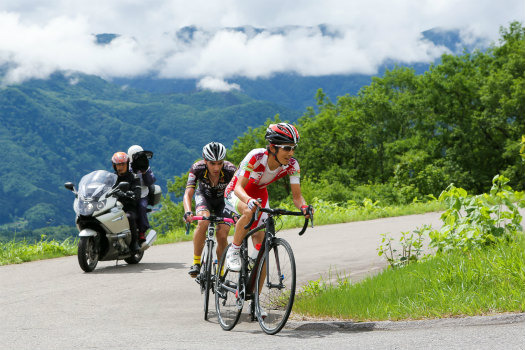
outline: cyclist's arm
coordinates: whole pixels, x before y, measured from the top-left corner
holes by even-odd
[[[294,204],[297,208],[305,213],[305,210],[303,210],[303,207],[307,205],[301,191],[300,184],[290,184],[290,186],[292,194]],[[305,217],[309,219],[309,215]]]
[[[187,212],[191,212],[192,206],[192,199],[195,192],[195,188],[193,187],[187,187],[184,194],[183,201],[184,211]]]
[[[240,176],[242,177],[239,177],[237,182],[234,188],[234,192],[235,194],[243,203],[247,204],[247,202],[252,198],[246,193],[245,189],[246,185],[250,182],[248,177]]]

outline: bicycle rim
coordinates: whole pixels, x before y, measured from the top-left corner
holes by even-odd
[[[257,273],[255,298],[256,314],[259,323],[264,332],[268,334],[276,334],[283,328],[287,321],[293,306],[296,283],[296,269],[295,262],[292,250],[289,244],[283,239],[276,239],[270,248],[267,257],[265,254],[258,267]],[[268,263],[269,269],[265,268]],[[269,275],[266,277],[267,270]]]
[[[209,294],[212,284],[211,278],[212,274],[213,256],[213,242],[209,241],[206,245],[206,254],[204,258],[205,260],[205,265],[203,266],[204,270],[204,280],[200,282],[202,282],[204,286],[204,320],[208,319]]]
[[[228,248],[224,250],[224,251],[219,262],[217,270],[215,286],[215,305],[219,323],[224,330],[232,330],[239,320],[241,314],[242,308],[238,306],[236,294],[240,283],[240,273],[238,272],[229,271],[226,267],[226,255]]]

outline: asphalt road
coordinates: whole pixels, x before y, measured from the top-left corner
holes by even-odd
[[[131,266],[121,262],[100,262],[94,273],[83,273],[78,265],[76,256],[0,267],[0,349],[199,349],[205,347],[221,349],[393,349],[525,349],[525,314],[519,314],[422,321],[359,323],[336,321],[300,321],[293,317],[277,336],[267,336],[261,331],[257,322],[249,322],[246,310],[239,324],[230,332],[223,331],[217,323],[212,299],[210,321],[203,321],[202,300],[197,284],[187,274],[192,255],[192,242],[155,246],[148,250],[140,264]],[[284,231],[279,235],[290,241],[295,253],[299,286],[310,280],[345,274],[355,281],[386,267],[384,259],[379,257],[376,251],[381,239],[380,234],[388,232],[395,235],[429,223],[438,228],[440,223],[438,214],[425,214],[311,228],[300,238],[297,230]]]

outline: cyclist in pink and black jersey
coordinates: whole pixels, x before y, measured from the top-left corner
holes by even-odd
[[[243,160],[225,192],[225,211],[229,210],[242,216],[236,224],[233,241],[227,253],[227,267],[233,271],[240,271],[240,265],[239,248],[247,232],[244,228],[250,220],[257,206],[268,207],[269,205],[267,186],[273,182],[287,175],[290,177],[290,186],[294,204],[306,215],[308,207],[302,195],[300,185],[300,168],[296,159],[292,157],[299,140],[299,133],[293,125],[286,123],[270,124],[267,129],[265,137],[269,143],[266,149],[262,148],[251,150]],[[254,236],[254,244],[261,243],[263,238],[262,231]],[[262,213],[253,224],[251,228],[256,228],[260,221],[265,219],[266,214]],[[261,204],[255,199],[262,199]]]
[[[223,217],[229,217],[229,212],[224,213],[224,193],[225,189],[234,175],[236,168],[232,163],[224,160],[226,153],[226,148],[221,143],[215,142],[211,142],[204,146],[202,153],[203,159],[193,164],[189,171],[183,202],[185,212],[184,216],[184,220],[189,223],[193,219],[192,204],[192,198],[195,194],[195,211],[197,215],[204,216],[208,216],[212,214]],[[195,278],[200,273],[200,267],[201,255],[205,241],[205,233],[210,222],[200,220],[194,233],[193,244],[194,242],[194,251],[193,264],[188,272],[191,277]],[[216,232],[217,242],[217,253],[219,257],[228,244],[227,240],[230,224],[222,222],[218,225]]]

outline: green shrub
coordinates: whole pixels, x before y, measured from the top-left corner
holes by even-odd
[[[451,185],[439,196],[439,201],[444,203],[447,208],[441,217],[444,226],[439,230],[430,231],[431,246],[437,248],[438,253],[457,249],[465,251],[492,244],[498,240],[511,238],[522,231],[521,224],[522,218],[513,200],[517,200],[520,206],[524,205],[522,198],[523,194],[513,191],[508,184],[509,179],[498,175],[493,178],[493,185],[489,193],[473,196],[469,196],[466,190]]]

